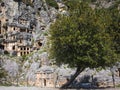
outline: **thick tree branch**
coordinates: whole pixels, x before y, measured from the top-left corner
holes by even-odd
[[[61,89],[65,89],[69,87],[71,84],[76,78],[84,69],[85,68],[80,68],[79,66],[76,70],[75,74],[72,76],[70,80],[61,87]]]

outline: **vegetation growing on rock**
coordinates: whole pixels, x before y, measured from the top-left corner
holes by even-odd
[[[0,64],[0,78],[5,78],[7,76],[7,72],[5,71],[3,67],[2,68]]]
[[[54,0],[44,0],[46,1],[46,5],[47,3],[48,5],[53,7],[57,9],[59,8],[57,2]]]
[[[31,0],[13,0],[16,2],[22,2],[28,5],[33,6],[33,2],[32,4]]]

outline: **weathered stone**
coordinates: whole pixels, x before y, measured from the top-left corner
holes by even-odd
[[[34,6],[26,5],[25,3],[21,2],[14,2],[14,0],[10,0],[8,3],[6,0],[3,0],[4,6],[1,6],[2,11],[1,9],[2,15],[1,14],[0,18],[3,18],[3,20],[1,20],[1,25],[0,27],[3,31],[1,34],[5,37],[2,38],[5,38],[5,44],[3,39],[2,41],[1,39],[2,46],[3,44],[5,48],[3,49],[9,52],[17,52],[17,56],[20,56],[28,54],[32,51],[35,50],[39,50],[39,49],[41,46],[39,46],[44,44],[41,43],[41,39],[42,40],[44,40],[44,36],[42,30],[46,30],[46,29],[49,25],[51,22],[51,20],[54,20],[56,16],[57,11],[53,8],[52,7],[48,9],[47,4],[41,0],[34,0],[33,5]],[[16,47],[15,50],[14,50],[11,48],[15,46]],[[42,44],[38,45],[37,43],[40,43]],[[6,30],[5,34],[4,31],[5,30]],[[5,24],[6,26],[4,26]],[[5,27],[5,29],[3,28]],[[28,48],[30,49],[27,49]]]

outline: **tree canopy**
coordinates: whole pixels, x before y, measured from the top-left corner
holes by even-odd
[[[113,43],[113,48],[114,46],[115,51],[119,57],[120,55],[120,7],[118,7],[120,3],[120,1],[117,1],[116,4],[115,4],[109,8],[108,9],[109,13],[111,17],[111,23],[109,27],[108,26],[108,31],[107,32],[111,35]]]
[[[58,17],[55,23],[52,24],[50,30],[50,40],[51,44],[50,51],[51,56],[53,56],[58,64],[63,64],[61,63],[67,64],[72,67],[76,67],[77,68],[76,72],[73,77],[66,85],[66,86],[69,86],[71,82],[75,79],[78,74],[86,68],[88,67],[92,68],[101,67],[111,66],[115,64],[118,59],[117,58],[117,54],[114,52],[116,51],[113,47],[113,34],[110,34],[111,26],[111,24],[114,24],[112,25],[117,27],[115,28],[113,26],[112,30],[120,27],[115,25],[118,24],[118,17],[114,18],[115,19],[114,22],[111,23],[112,20],[113,22],[113,17],[108,9],[103,8],[95,9],[97,8],[92,9],[89,5],[88,3],[82,2],[78,2],[81,0],[76,0],[76,2],[71,0],[67,2],[68,9],[69,13],[69,16],[58,16]],[[63,89],[65,86],[65,85],[63,85]]]

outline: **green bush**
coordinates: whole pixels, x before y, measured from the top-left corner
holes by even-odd
[[[56,1],[54,0],[46,0],[47,5],[54,7],[54,8],[58,9],[58,5]]]
[[[0,0],[0,4],[2,1],[3,0]]]
[[[7,76],[7,72],[5,71],[3,67],[0,66],[0,78],[3,78]]]
[[[28,59],[27,55],[23,55],[22,58],[22,62]]]
[[[9,55],[9,52],[5,50],[4,53],[4,54]]]
[[[33,6],[33,3],[29,0],[22,0],[22,2],[28,5]]]
[[[13,0],[16,2],[22,2],[26,4],[27,5],[33,6],[32,2],[29,0]]]
[[[120,89],[120,84],[119,84],[115,87],[119,87]]]

